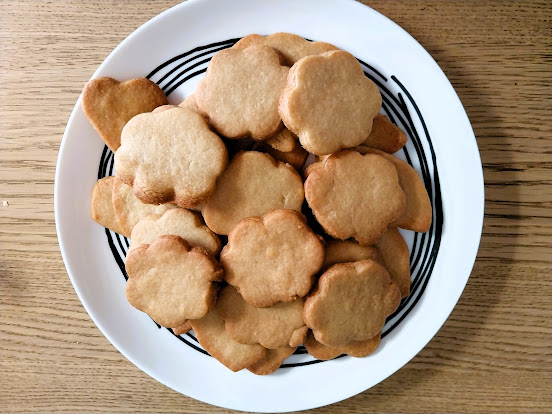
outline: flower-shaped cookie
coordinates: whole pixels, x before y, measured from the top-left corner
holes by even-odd
[[[381,96],[375,84],[365,76],[362,68],[354,56],[344,51],[339,50],[306,57],[294,64],[289,73],[286,86],[280,98],[279,113],[287,128],[298,136],[302,146],[311,153],[318,155],[331,154],[342,148],[353,147],[362,143],[368,136],[372,127],[373,118],[378,114],[381,104]]]
[[[197,319],[206,315],[215,303],[217,288],[214,282],[222,281],[222,270],[216,260],[201,247],[192,247],[182,238],[172,235],[164,235],[159,237],[150,245],[143,245],[129,252],[127,256],[125,265],[128,276],[126,291],[127,299],[132,306],[146,313],[160,325],[171,328],[180,326],[190,319]]]
[[[361,358],[369,355],[373,353],[379,345],[381,338],[381,334],[378,334],[374,337],[365,341],[351,341],[345,345],[337,347],[332,347],[322,344],[316,340],[311,330],[309,331],[305,340],[304,345],[308,352],[315,358],[322,360],[328,360],[333,359],[343,354],[346,354],[354,357]]]
[[[363,244],[373,244],[380,238],[390,224],[400,216],[404,210],[405,204],[405,196],[399,184],[397,172],[392,163],[380,156],[370,154],[362,155],[354,151],[341,151],[324,159],[321,164],[311,168],[305,183],[305,194],[307,201],[318,221],[327,233],[336,238],[344,240],[351,237]]]
[[[350,263],[337,264],[329,268],[319,279],[316,287],[309,295],[305,301],[304,316],[305,323],[311,328],[317,341],[325,345],[336,347],[343,346],[352,341],[363,341],[370,340],[382,330],[386,317],[396,310],[400,302],[400,292],[398,287],[394,284],[385,268],[372,260],[367,260]]]
[[[120,147],[115,156],[117,177],[127,184],[132,185],[136,196],[144,203],[159,204],[173,201],[178,205],[185,208],[191,208],[202,202],[210,196],[214,189],[217,178],[223,171],[227,163],[227,150],[221,139],[211,131],[205,119],[200,115],[188,109],[182,108],[172,108],[161,112],[141,114],[131,119],[123,129]]]
[[[211,124],[220,133],[228,138],[240,138],[248,136],[257,140],[264,140],[275,134],[283,126],[278,111],[278,101],[281,93],[286,83],[286,79],[289,68],[281,64],[279,54],[268,46],[258,45],[243,50],[237,49],[228,49],[218,52],[212,59],[208,67],[205,78],[199,84],[194,94],[197,105],[202,113],[208,117]]]

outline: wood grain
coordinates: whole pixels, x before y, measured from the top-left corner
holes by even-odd
[[[479,256],[468,284],[456,308],[436,337],[405,367],[385,381],[360,395],[314,412],[321,413],[425,413],[551,412],[552,362],[551,337],[552,292],[551,277],[552,169],[552,81],[551,32],[552,2],[545,1],[432,2],[365,1],[409,31],[435,58],[458,92],[474,128],[483,161],[486,186],[486,214]],[[225,411],[183,396],[157,383],[126,360],[101,334],[82,307],[70,283],[61,258],[54,225],[53,190],[57,153],[67,119],[85,81],[114,47],[138,26],[178,1],[27,1],[5,0],[0,3],[0,200],[10,204],[1,206],[0,343],[0,409],[5,413],[52,412],[59,413],[92,412],[204,413]]]

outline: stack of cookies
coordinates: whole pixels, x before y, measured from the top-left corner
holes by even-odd
[[[350,54],[327,43],[308,41],[294,34],[278,33],[268,36],[250,35],[215,55],[196,91],[178,106],[170,105],[159,87],[145,78],[121,82],[108,78],[93,79],[85,87],[82,100],[85,113],[109,148],[115,152],[116,176],[99,179],[92,194],[92,218],[100,224],[131,239],[126,265],[128,280],[126,292],[129,303],[178,335],[193,329],[202,347],[232,371],[246,369],[260,375],[272,373],[302,343],[315,358],[326,360],[345,354],[360,358],[371,354],[379,344],[383,324],[410,290],[409,250],[397,227],[425,233],[429,228],[432,216],[430,200],[419,176],[409,165],[392,155],[406,144],[406,134],[379,113],[382,99],[376,85],[366,77],[358,61]]]

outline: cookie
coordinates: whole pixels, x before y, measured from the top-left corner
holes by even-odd
[[[112,78],[102,77],[87,82],[82,95],[82,106],[86,115],[107,146],[115,153],[121,144],[121,132],[126,123],[137,114],[151,111],[157,107],[168,103],[163,91],[153,82],[144,78],[132,79],[122,83]]]
[[[270,155],[275,159],[281,161],[290,165],[300,172],[308,156],[308,152],[303,148],[299,145],[295,145],[295,146],[291,151],[285,152],[276,149],[267,142],[269,141],[262,141],[255,146],[255,150],[260,151],[266,153]]]
[[[324,159],[323,167],[312,170],[305,182],[305,195],[308,203],[318,221],[327,233],[336,238],[343,240],[352,237],[362,244],[374,244],[386,230],[388,225],[400,217],[405,207],[405,196],[399,184],[397,172],[393,164],[383,157],[372,154],[362,155],[354,151],[341,151]]]
[[[288,346],[296,347],[304,341],[307,329],[303,321],[303,299],[300,298],[292,302],[282,303],[266,308],[256,308],[246,302],[233,286],[227,286],[219,292],[216,307],[218,314],[224,319],[227,332],[234,340],[240,343],[251,344],[259,344],[268,349],[276,349]]]
[[[279,54],[268,46],[258,45],[243,50],[235,49],[226,49],[217,53],[212,59],[205,75],[194,93],[197,105],[203,114],[207,116],[211,125],[220,133],[228,138],[241,138],[247,136],[257,140],[263,140],[269,138],[281,129],[283,125],[278,112],[278,100],[285,85],[289,68],[281,64]]]
[[[257,375],[267,375],[272,373],[276,371],[286,359],[290,356],[295,352],[296,348],[287,346],[282,348],[276,349],[268,349],[265,357],[247,368],[251,372]]]
[[[400,301],[400,292],[398,287],[394,284],[385,268],[372,260],[365,260],[351,263],[337,264],[331,267],[322,274],[315,288],[305,300],[304,313],[305,322],[313,332],[315,339],[324,345],[336,347],[345,345],[352,341],[366,341],[377,335],[382,329],[387,316],[397,309]]]
[[[406,205],[403,214],[395,220],[391,225],[409,230],[420,232],[425,232],[429,230],[432,220],[432,209],[430,200],[424,184],[417,172],[407,163],[396,157],[375,149],[361,146],[354,149],[362,154],[375,154],[383,156],[384,158],[393,163],[397,171],[399,179],[399,183],[406,197]]]
[[[256,45],[265,45],[271,47],[279,52],[282,56],[286,65],[291,66],[300,59],[307,56],[320,54],[329,51],[339,49],[329,43],[321,42],[314,42],[308,41],[298,35],[280,32],[266,36],[262,36],[257,34],[253,34],[246,36],[236,43],[232,48],[241,50]]]
[[[378,113],[381,106],[381,96],[376,85],[365,76],[362,68],[354,56],[344,51],[338,50],[303,58],[293,65],[289,72],[287,83],[279,102],[279,113],[286,127],[299,137],[300,143],[308,152],[318,155],[331,154],[342,148],[354,147],[363,142],[370,133],[373,119]]]
[[[186,241],[178,236],[170,235],[162,235],[154,240],[150,245],[143,245],[134,249],[127,254],[125,266],[128,276],[126,291],[127,299],[132,306],[146,313],[159,324],[165,327],[177,327],[183,324],[189,319],[198,319],[206,315],[215,304],[217,288],[215,283],[222,280],[222,269],[216,260],[204,249],[200,247],[193,247]]]
[[[155,205],[142,203],[134,194],[132,187],[125,184],[118,178],[114,177],[112,195],[112,202],[115,216],[123,235],[129,238],[134,227],[143,217],[152,214],[162,214],[168,210],[178,208],[173,204],[169,204]]]
[[[199,214],[185,209],[178,208],[169,210],[161,215],[157,214],[147,216],[140,220],[134,227],[131,234],[131,242],[129,251],[144,244],[149,244],[162,235],[173,235],[180,236],[193,246],[199,246],[205,248],[212,256],[217,256],[222,246],[219,239],[203,222]]]
[[[182,102],[178,105],[179,107],[188,109],[198,113],[200,112],[196,102],[194,94],[191,94]]]
[[[241,344],[233,340],[226,331],[224,321],[218,314],[214,308],[205,316],[200,319],[190,321],[193,329],[201,346],[212,356],[232,371],[236,372],[242,369],[249,367],[265,358],[267,354],[267,349],[257,344],[253,345]]]
[[[354,241],[347,240],[343,241],[339,240],[332,240],[327,242],[325,251],[325,255],[322,269],[326,269],[335,264],[340,263],[344,263],[370,259],[384,265],[384,260],[378,249],[374,246],[362,245]]]
[[[296,147],[296,143],[297,137],[290,131],[286,128],[285,128],[272,137],[266,140],[266,144],[267,144],[275,150],[286,153],[292,151]]]
[[[392,154],[400,150],[406,144],[407,140],[406,134],[398,127],[393,123],[384,115],[378,114],[374,119],[372,129],[369,135],[362,143],[362,145],[378,149],[387,153]]]
[[[143,203],[154,204],[174,202],[181,207],[191,208],[205,201],[214,190],[216,181],[227,165],[227,150],[221,139],[211,131],[207,122],[202,116],[190,110],[182,108],[172,108],[161,112],[140,114],[131,119],[124,128],[121,137],[121,146],[115,155],[117,177],[127,184],[133,186],[134,193]]]
[[[311,356],[320,360],[330,360],[344,354],[359,358],[367,356],[373,353],[377,348],[381,339],[381,334],[378,334],[372,338],[365,341],[351,341],[345,345],[337,347],[332,347],[324,345],[317,341],[311,331],[309,331],[306,338],[304,345]]]
[[[91,210],[91,218],[99,224],[119,234],[124,234],[124,231],[119,224],[117,220],[112,200],[113,186],[116,177],[105,177],[97,181],[92,191]]]
[[[260,216],[274,209],[288,209],[300,211],[304,198],[304,193],[302,180],[298,173],[290,166],[275,160],[269,155],[253,151],[238,153],[218,181],[215,191],[203,207],[202,212],[205,222],[211,230],[218,234],[227,235],[237,222],[245,218],[253,216]]]
[[[175,335],[181,335],[188,332],[192,329],[190,321],[187,321],[181,325],[172,329]]]
[[[243,298],[250,304],[256,307],[268,307],[281,302],[290,302],[307,294],[311,288],[314,281],[314,276],[322,266],[324,255],[324,247],[320,237],[313,233],[311,229],[306,225],[304,216],[292,210],[274,210],[261,217],[250,217],[239,222],[228,235],[228,243],[222,250],[220,259],[225,271],[225,280],[236,288]]]
[[[410,254],[408,246],[399,231],[395,228],[389,227],[378,241],[376,245],[383,259],[383,263],[390,276],[393,281],[399,288],[403,298],[409,295],[411,282],[410,265]]]
[[[157,113],[165,111],[169,109],[176,108],[179,106],[173,105],[167,104],[169,105],[163,105],[156,108],[152,111],[150,112],[155,113]]]

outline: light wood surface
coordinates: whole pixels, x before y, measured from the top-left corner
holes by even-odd
[[[486,215],[479,254],[471,278],[454,312],[433,340],[404,368],[377,386],[343,402],[314,411],[320,413],[527,412],[552,412],[551,290],[552,148],[551,3],[542,1],[448,2],[421,1],[411,2],[366,1],[412,34],[433,56],[449,78],[463,102],[473,126],[482,157],[486,187]],[[4,412],[107,412],[186,413],[228,412],[188,398],[159,384],[125,359],[103,336],[86,313],[72,287],[61,258],[54,225],[53,192],[56,158],[65,125],[84,83],[112,49],[134,29],[178,1],[6,1],[0,1],[0,92],[1,148],[0,191],[1,233],[0,312],[0,409]]]

